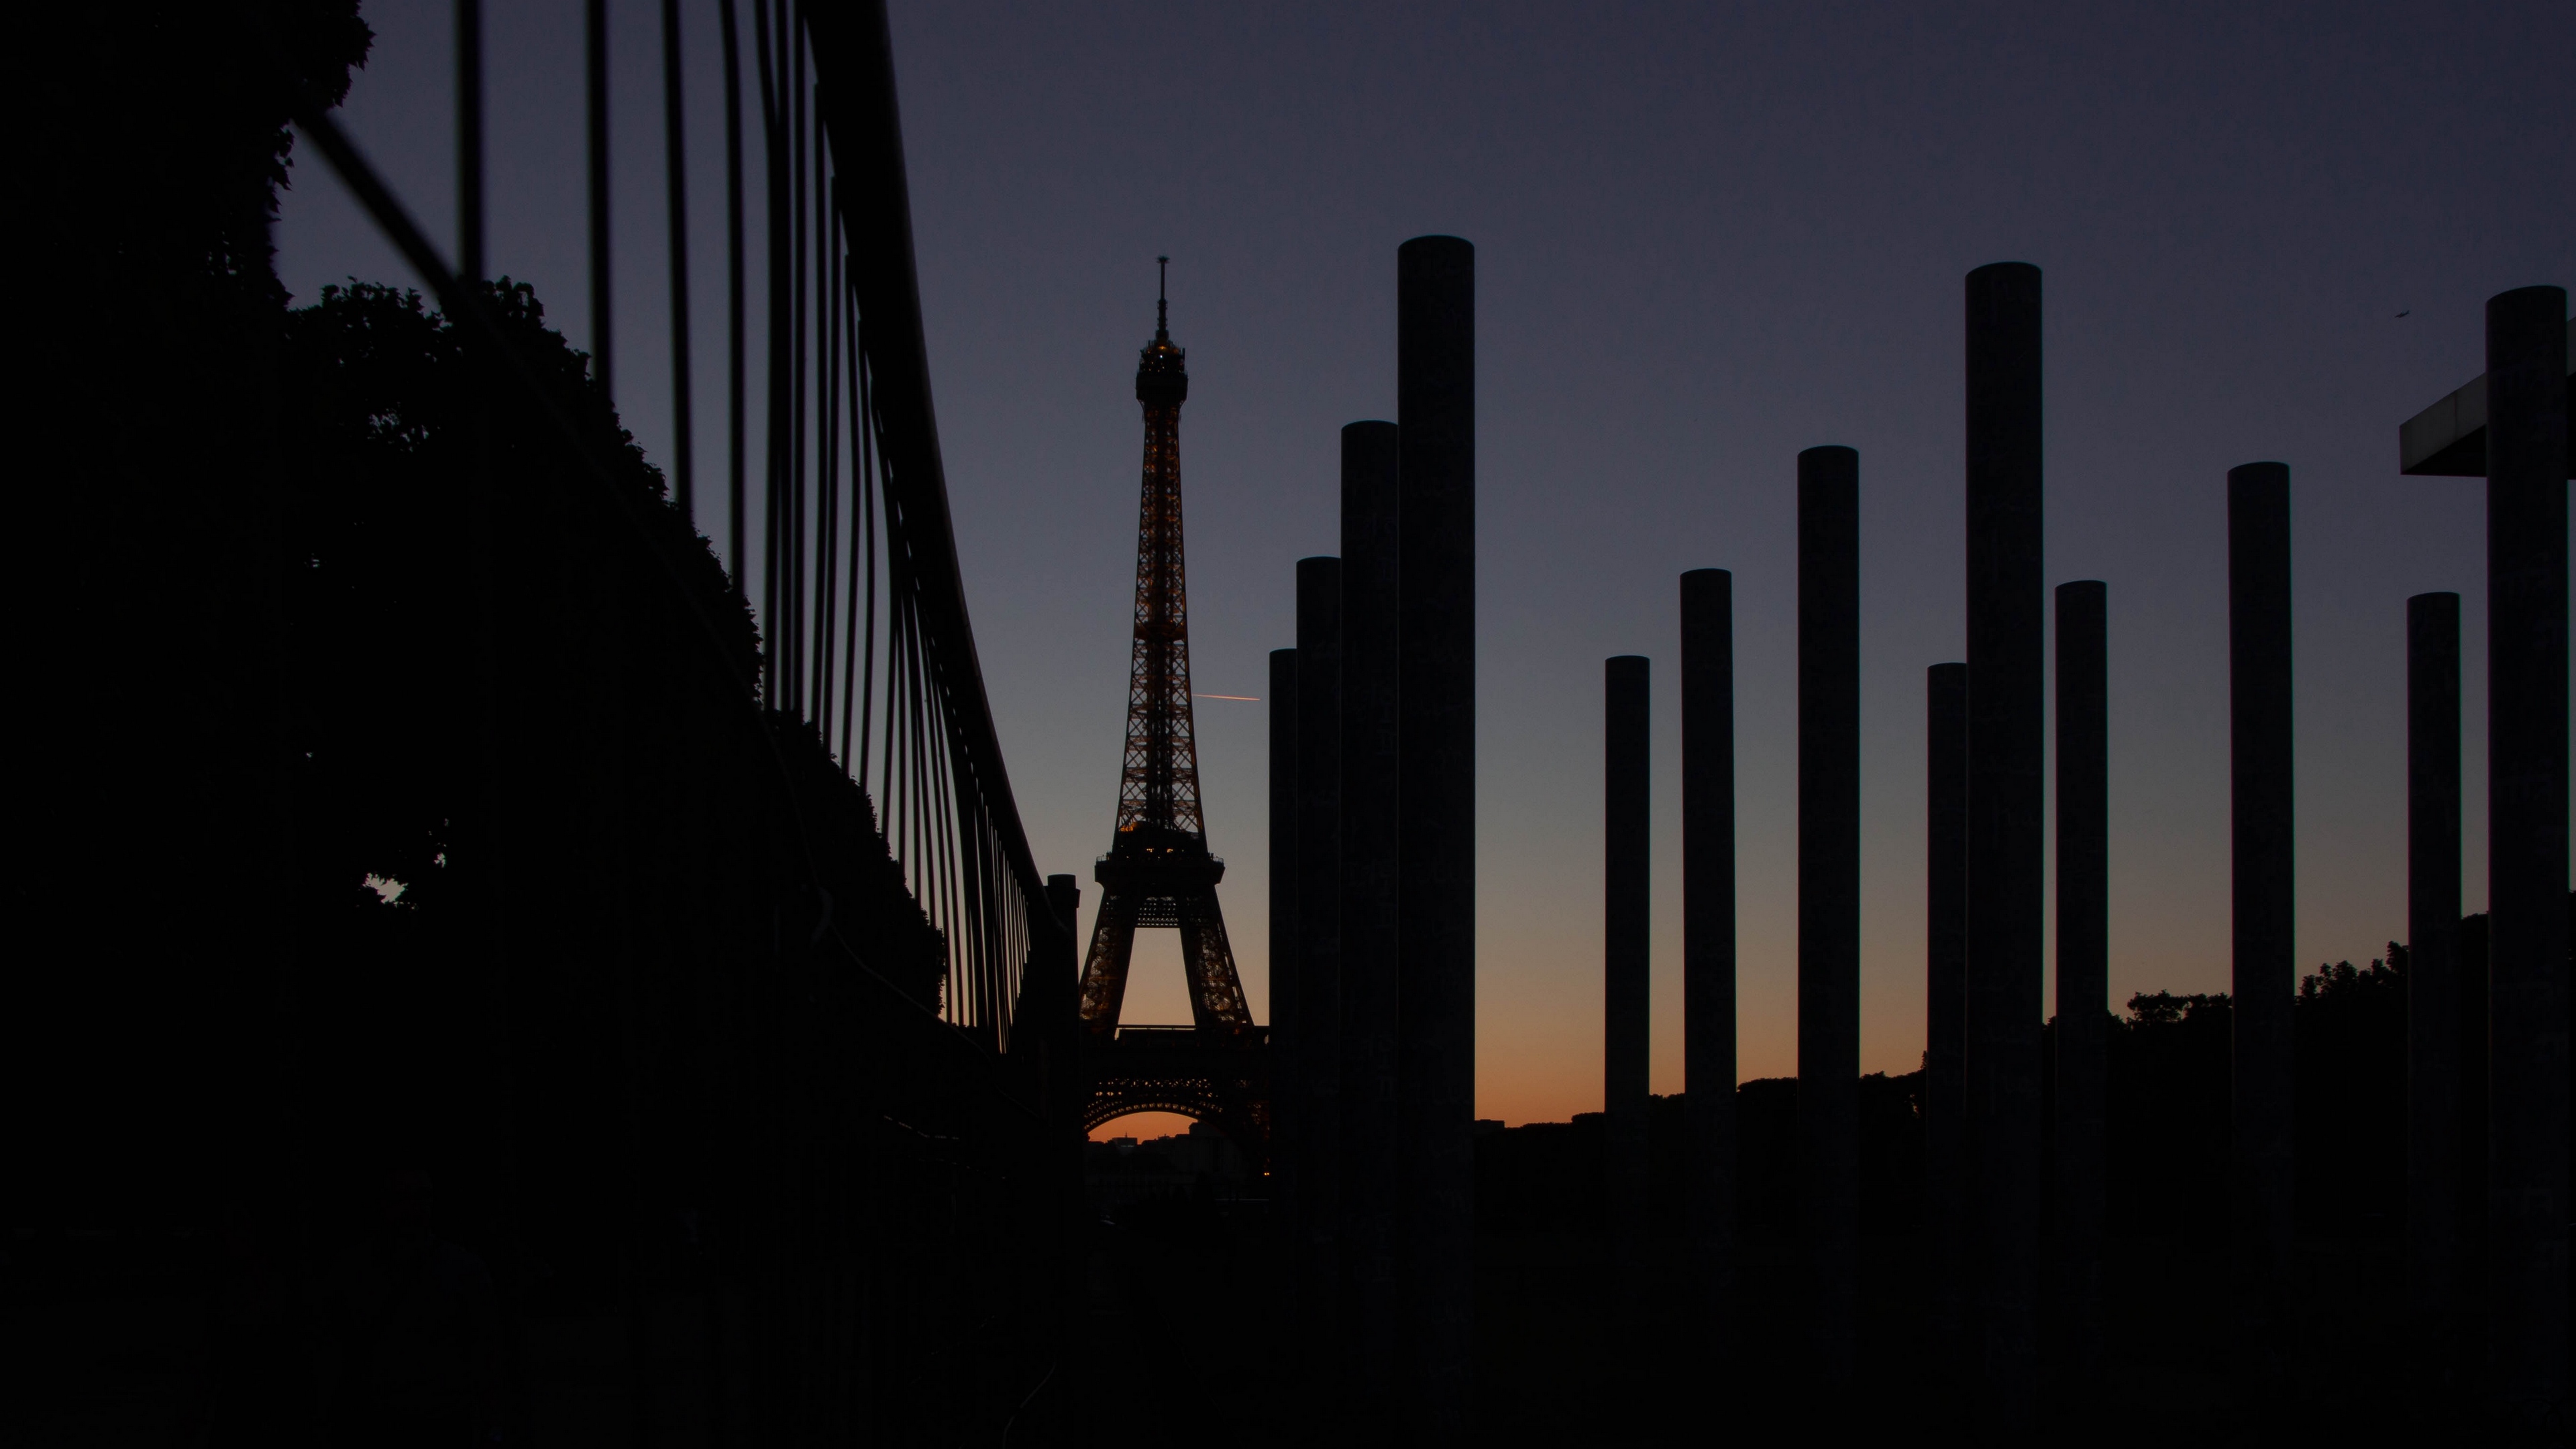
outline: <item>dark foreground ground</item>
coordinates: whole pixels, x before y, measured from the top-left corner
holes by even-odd
[[[1838,1402],[1815,1405],[1800,1376],[1797,1266],[1789,1243],[1748,1243],[1739,1265],[1744,1320],[1730,1352],[1716,1352],[1694,1328],[1679,1243],[1659,1243],[1644,1307],[1644,1332],[1614,1340],[1598,1237],[1532,1234],[1487,1236],[1479,1242],[1477,1444],[1773,1443],[1850,1436],[1900,1443],[1965,1427],[1928,1345],[1921,1272],[1910,1240],[1870,1241],[1864,1263],[1860,1386]],[[2107,1383],[2073,1414],[2064,1443],[2165,1445],[2300,1440],[2472,1442],[2440,1423],[2409,1428],[2404,1374],[2396,1353],[2394,1252],[2385,1244],[2312,1242],[2302,1249],[2301,1317],[2286,1347],[2291,1369],[2285,1419],[2264,1424],[2239,1403],[2227,1379],[2223,1255],[2164,1240],[2114,1241],[2108,1279]],[[1366,1428],[1341,1436],[1317,1434],[1299,1417],[1318,1397],[1280,1381],[1268,1262],[1250,1225],[1164,1223],[1101,1229],[1090,1273],[1096,1390],[1081,1407],[1088,1443],[1132,1445],[1274,1445],[1383,1441]]]
[[[1915,1245],[1888,1237],[1866,1244],[1859,1390],[1818,1407],[1800,1379],[1796,1263],[1786,1242],[1750,1242],[1740,1258],[1742,1326],[1730,1351],[1715,1351],[1693,1327],[1678,1244],[1658,1243],[1638,1335],[1612,1337],[1599,1238],[1588,1234],[1489,1235],[1479,1242],[1477,1436],[1479,1444],[1765,1443],[1867,1436],[1901,1443],[1962,1424],[1929,1350]],[[2222,1254],[2166,1240],[2118,1239],[2109,1252],[2107,1383],[2065,1425],[2079,1443],[2106,1444],[2277,1442],[2475,1442],[2450,1424],[2409,1426],[2391,1248],[2381,1243],[2311,1241],[2302,1249],[2299,1320],[2288,1344],[2287,1422],[2265,1429],[2238,1402],[2227,1377]],[[1323,1398],[1280,1372],[1279,1292],[1258,1210],[1170,1206],[1095,1229],[1087,1274],[1087,1336],[1071,1403],[1071,1442],[1123,1446],[1251,1446],[1388,1442],[1379,1430],[1317,1433],[1309,1418]],[[204,1382],[206,1312],[181,1279],[151,1274],[120,1292],[4,1305],[9,1388],[0,1412],[0,1441],[11,1445],[182,1446]],[[629,1340],[616,1316],[530,1313],[516,1325],[527,1444],[605,1446],[638,1443],[627,1397]],[[643,1431],[645,1444],[704,1443],[695,1304],[663,1304],[654,1389],[669,1417]]]

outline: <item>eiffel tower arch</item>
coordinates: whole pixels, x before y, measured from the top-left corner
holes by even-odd
[[[1087,1130],[1131,1111],[1167,1110],[1217,1125],[1260,1163],[1269,1157],[1268,1031],[1252,1022],[1215,890],[1226,867],[1207,847],[1194,743],[1178,436],[1178,415],[1187,394],[1186,353],[1169,338],[1167,296],[1158,295],[1157,332],[1141,353],[1135,387],[1145,424],[1128,718],[1115,833],[1094,871],[1102,893],[1083,969],[1081,1004]],[[1178,930],[1193,1018],[1189,1025],[1121,1025],[1121,1015],[1136,933],[1141,927]]]

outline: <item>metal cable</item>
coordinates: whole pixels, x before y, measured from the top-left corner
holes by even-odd
[[[585,85],[586,95],[590,289],[593,377],[604,391],[611,391],[612,341],[612,307],[610,265],[610,199],[606,0],[585,0]]]
[[[686,201],[681,18],[679,0],[661,0],[667,228],[669,248],[674,487],[677,509],[695,526],[694,458],[688,230]]]

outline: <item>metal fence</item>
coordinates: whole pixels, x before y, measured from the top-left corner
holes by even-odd
[[[880,832],[948,952],[941,1015],[987,1048],[1004,1051],[1034,933],[1059,931],[1018,816],[984,687],[956,554],[926,360],[890,41],[881,3],[805,7],[791,0],[717,0],[723,48],[726,218],[724,551],[762,629],[761,678],[744,683],[764,707],[808,725],[873,804]],[[453,318],[474,323],[484,266],[485,154],[480,0],[456,0],[458,258],[451,264],[327,112],[307,107],[296,122]],[[694,453],[695,407],[681,0],[662,0],[665,217],[672,360],[672,504],[694,520],[702,515]],[[605,1],[586,0],[589,274],[594,378],[614,391]],[[765,208],[765,298],[748,295],[746,207]],[[766,355],[762,458],[751,467],[750,358],[754,344]],[[745,156],[745,121],[756,134],[757,178]]]

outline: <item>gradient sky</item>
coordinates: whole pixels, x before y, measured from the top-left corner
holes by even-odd
[[[2023,259],[2046,271],[2048,579],[2104,578],[2110,604],[2112,992],[2225,990],[2228,934],[2224,472],[2277,458],[2294,469],[2300,960],[2366,959],[2403,931],[2403,609],[2409,593],[2457,589],[2465,601],[2469,907],[2484,909],[2483,516],[2478,483],[2397,475],[2396,424],[2482,369],[2482,302],[2509,286],[2576,283],[2576,6],[2219,6],[987,6],[895,3],[893,19],[931,362],[969,602],[1014,784],[1040,868],[1082,875],[1110,842],[1122,731],[1141,426],[1131,374],[1151,329],[1155,255],[1172,254],[1173,329],[1194,375],[1182,426],[1197,689],[1262,695],[1268,650],[1291,642],[1294,559],[1336,549],[1337,428],[1394,409],[1394,248],[1427,231],[1470,238],[1479,255],[1479,1114],[1520,1123],[1600,1105],[1600,660],[1632,651],[1655,661],[1654,1090],[1681,1089],[1676,575],[1710,565],[1737,576],[1742,1075],[1794,1072],[1794,454],[1822,442],[1859,449],[1863,506],[1863,1069],[1911,1071],[1923,1047],[1923,667],[1963,656],[1961,277],[1982,262]],[[585,344],[578,3],[490,6],[494,269],[537,284],[556,324]],[[613,0],[621,407],[650,455],[667,457],[656,5]],[[447,6],[369,4],[379,46],[348,103],[349,126],[437,236],[451,236]],[[1231,863],[1222,896],[1248,991],[1266,1020],[1266,705],[1202,700],[1198,720],[1211,846]],[[701,476],[720,468],[721,267],[713,4],[689,4]],[[341,276],[409,280],[317,162],[304,164],[279,229],[281,273],[301,299]],[[1187,1020],[1176,943],[1143,937],[1128,1019]]]

